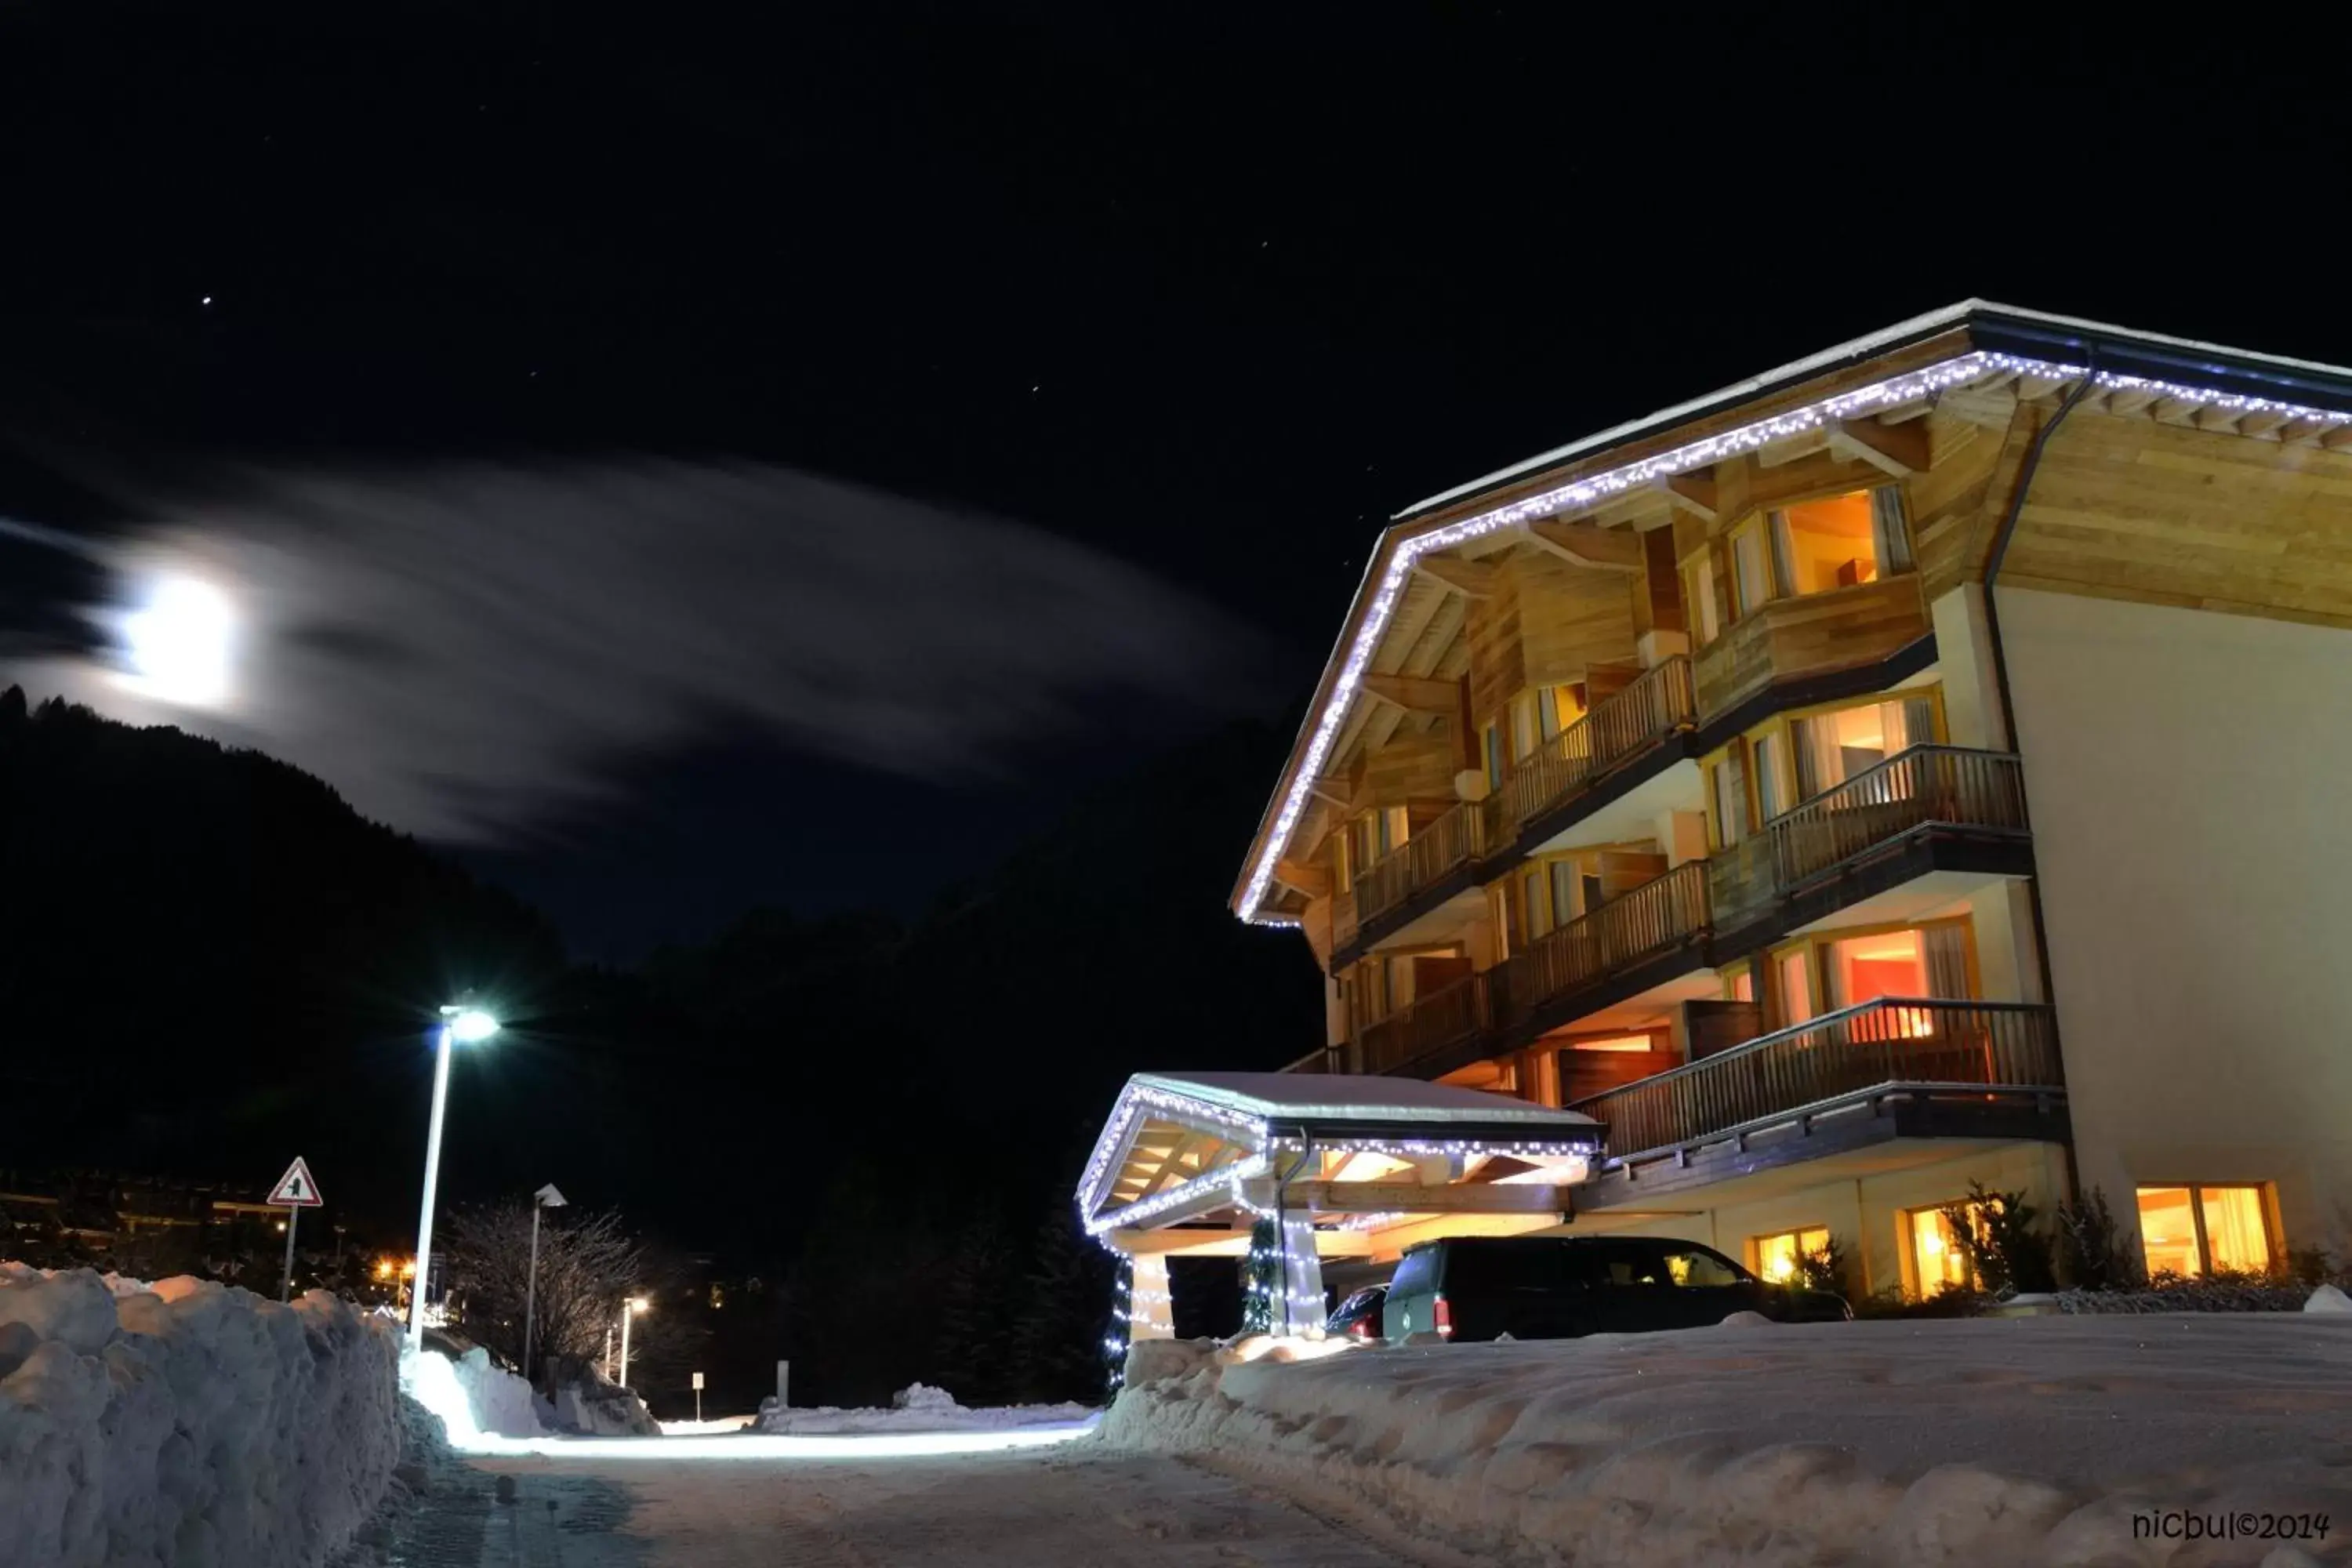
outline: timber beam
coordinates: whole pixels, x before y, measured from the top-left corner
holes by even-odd
[[[1643,548],[1639,535],[1630,531],[1604,529],[1593,523],[1563,521],[1556,519],[1538,519],[1526,523],[1528,533],[1537,544],[1579,565],[1620,572],[1640,573],[1643,563]]]
[[[1930,453],[1927,426],[1920,422],[1887,426],[1870,421],[1845,421],[1832,426],[1829,434],[1829,449],[1834,455],[1870,465],[1897,479],[1906,478],[1928,468]]]
[[[1369,694],[1407,712],[1450,717],[1457,715],[1461,702],[1461,685],[1458,681],[1367,672],[1360,679],[1361,689]]]
[[[1495,565],[1454,558],[1432,555],[1416,558],[1414,571],[1447,590],[1475,600],[1493,597],[1500,582],[1500,572]]]
[[[1287,1205],[1318,1213],[1446,1213],[1540,1214],[1571,1212],[1570,1188],[1543,1184],[1462,1183],[1433,1186],[1407,1182],[1318,1182],[1289,1183],[1286,1194]]]

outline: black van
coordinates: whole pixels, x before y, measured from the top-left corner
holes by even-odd
[[[1635,1332],[1718,1324],[1731,1313],[1748,1310],[1784,1322],[1843,1321],[1853,1316],[1845,1301],[1833,1293],[1767,1284],[1710,1247],[1677,1239],[1623,1236],[1528,1237],[1454,1237],[1425,1243],[1404,1252],[1391,1283],[1382,1316],[1385,1337],[1398,1343],[1412,1333],[1433,1331],[1455,1342],[1493,1340],[1507,1332],[1516,1339],[1564,1338],[1597,1332]]]

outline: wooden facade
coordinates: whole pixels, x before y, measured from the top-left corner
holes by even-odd
[[[1339,995],[1325,1061],[1334,1069],[1438,1076],[1609,1114],[1638,1105],[1641,1124],[1704,1140],[1790,1111],[1822,1083],[1868,1101],[1872,1074],[1937,1070],[2006,1107],[1998,1124],[2064,1131],[2064,1087],[2049,1016],[2027,800],[1983,584],[2001,541],[2000,587],[2352,629],[2352,372],[2328,405],[2112,372],[2084,384],[2087,354],[1987,359],[1994,331],[1963,310],[1937,331],[1517,473],[1407,515],[1383,539],[1371,580],[1403,551],[1415,559],[1317,787],[1281,854],[1299,868],[1263,907],[1303,923]],[[1454,540],[1496,511],[1780,418],[1769,438],[1423,552],[1415,542],[1440,529]],[[1917,1003],[1874,1005],[1862,1047],[1806,1020],[1864,1004],[1889,973],[1918,975]],[[1938,367],[1954,367],[1919,395],[1815,416],[1824,400]],[[1390,806],[1406,807],[1404,837],[1368,863],[1352,826]],[[1966,962],[1934,960],[1930,931],[1964,929]],[[1648,1040],[1644,1049],[1580,1050],[1594,1037]],[[1943,1130],[1971,1103],[1963,1096],[1935,1111]],[[1360,603],[1340,644],[1367,634]],[[1235,893],[1243,908],[1263,837]]]

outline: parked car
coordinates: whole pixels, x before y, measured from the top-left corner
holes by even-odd
[[[1359,1289],[1340,1301],[1327,1320],[1325,1330],[1326,1337],[1345,1337],[1361,1341],[1376,1341],[1383,1337],[1383,1307],[1390,1287],[1382,1284]]]
[[[1784,1322],[1843,1321],[1853,1316],[1847,1303],[1834,1293],[1768,1284],[1710,1247],[1673,1238],[1605,1236],[1535,1237],[1454,1237],[1425,1243],[1404,1253],[1388,1289],[1383,1312],[1384,1335],[1398,1342],[1413,1333],[1433,1331],[1454,1342],[1573,1337],[1596,1332],[1636,1332],[1718,1324],[1732,1313],[1748,1310]]]

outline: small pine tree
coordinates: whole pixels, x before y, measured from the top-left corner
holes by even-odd
[[[2022,1191],[1994,1193],[1972,1179],[1968,1201],[1945,1205],[1942,1210],[1957,1247],[1961,1250],[1982,1290],[1997,1295],[2016,1292],[2047,1292],[2057,1287],[2050,1237],[2032,1227],[2041,1211],[2027,1201]]]
[[[1028,1307],[1014,1326],[1011,1346],[1014,1370],[1013,1393],[1024,1403],[1098,1402],[1105,1392],[1104,1344],[1113,1321],[1108,1311],[1114,1269],[1112,1256],[1082,1231],[1073,1205],[1058,1200],[1036,1234],[1032,1265],[1023,1290]]]
[[[2080,1205],[2061,1205],[2057,1210],[2063,1258],[2070,1285],[2090,1290],[2133,1289],[2145,1283],[2137,1258],[2126,1245],[2102,1188],[2095,1187]]]
[[[1285,1287],[1279,1227],[1272,1217],[1261,1216],[1252,1226],[1250,1246],[1244,1268],[1244,1289],[1241,1331],[1244,1334],[1272,1333],[1276,1319],[1274,1304]]]

